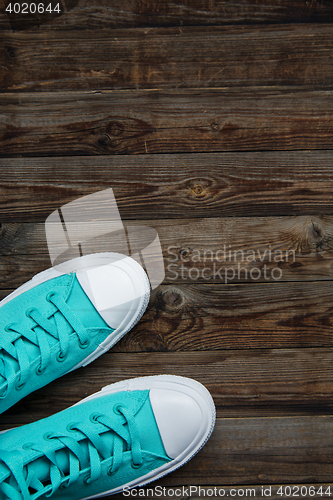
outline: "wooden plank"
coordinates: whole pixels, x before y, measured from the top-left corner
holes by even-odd
[[[156,484],[176,485],[191,484],[211,485],[256,484],[260,481],[264,484],[297,483],[330,482],[333,472],[333,452],[332,447],[328,445],[328,436],[332,435],[333,425],[333,416],[313,416],[312,417],[244,418],[218,419],[211,438],[201,451],[187,464]]]
[[[135,221],[124,221],[133,254],[145,249],[152,239],[147,240],[142,228],[153,228],[158,235],[161,245],[165,271],[164,284],[207,283],[205,284],[256,283],[272,284],[286,281],[333,280],[333,216],[298,216],[294,217],[247,217],[191,219],[170,219]],[[10,288],[17,287],[38,272],[49,267],[51,263],[46,241],[45,224],[39,223],[7,223],[2,225],[0,235],[1,272],[2,276],[0,288]],[[107,251],[129,254],[128,246],[123,244],[122,232],[117,239],[117,233],[107,233],[98,238],[90,239],[88,234],[77,235],[85,254]],[[79,250],[75,253],[76,244],[74,241],[73,252],[61,253],[59,263],[79,255]],[[151,252],[146,257],[150,263],[161,257],[158,248],[155,253]],[[98,226],[101,234],[106,231],[104,223],[94,220],[94,228]]]
[[[332,329],[331,324],[332,312],[331,283],[308,282],[304,283],[282,283],[271,285],[264,284],[216,285],[197,285],[161,286],[153,293],[147,312],[137,326],[130,332],[113,349],[119,352],[171,351],[169,352],[232,349],[244,349],[298,347],[332,346]]]
[[[112,349],[116,352],[130,353],[159,351],[164,352],[217,351],[223,349],[254,349],[316,347],[333,347],[332,320],[332,282],[306,282],[304,283],[279,283],[272,285],[263,284],[203,285],[162,285],[152,293],[148,308],[140,322]],[[0,298],[4,297],[12,290],[0,290]]]
[[[242,349],[333,346],[333,341],[331,324],[332,318],[332,282],[295,283],[220,285],[162,285],[152,295],[150,304],[143,318],[113,349],[117,352],[150,352],[154,351],[183,352],[197,350]],[[5,297],[10,290],[1,290],[1,297]]]
[[[333,215],[333,182],[332,173],[333,151],[302,151],[282,152],[235,153],[119,156],[40,158],[0,158],[0,206],[2,223],[25,221],[33,222],[44,221],[52,211],[69,202],[88,194],[109,188],[113,189],[122,218],[128,220],[167,219],[250,216],[290,216],[294,215],[311,216],[322,214]]]
[[[2,37],[0,77],[2,91],[14,91],[91,90],[96,91],[121,88],[175,89],[181,87],[191,88],[293,85],[307,85],[315,89],[332,88],[333,71],[331,54],[333,47],[333,26],[329,24],[288,24],[263,26],[229,26],[114,29],[37,32],[39,31],[3,32]]]
[[[333,119],[332,91],[309,92],[284,88],[275,90],[243,89],[238,92],[224,89],[208,89],[181,91],[121,91],[84,93],[80,92],[31,93],[3,94],[0,106],[1,156],[19,156],[115,155],[120,163],[119,154],[145,154],[147,165],[151,164],[147,153],[191,153],[229,151],[332,149]],[[85,159],[98,165],[98,159]]]
[[[112,350],[85,368],[75,371],[30,395],[0,417],[0,429],[38,419],[48,414],[60,411],[70,405],[112,383],[134,377],[157,375],[165,373],[193,378],[204,384],[211,393],[216,405],[218,417],[238,418],[270,416],[303,415],[312,415],[331,414],[333,407],[332,397],[333,391],[332,373],[333,369],[333,348],[298,348],[296,349],[250,349],[222,350],[215,352],[159,353],[155,352],[141,353],[119,353]]]
[[[66,6],[61,15],[12,15],[7,16],[3,10],[0,15],[0,29],[29,29],[38,26],[39,30],[72,30],[114,28],[170,26],[188,26],[242,24],[321,22],[333,22],[333,12],[332,5],[328,2],[307,2],[300,0],[281,0],[277,2],[273,0],[245,0],[241,2],[233,0],[226,2],[219,1],[209,2],[205,0],[180,0],[176,2],[168,1],[161,3],[154,0],[148,0],[137,2],[133,0],[114,0],[111,5],[107,0],[102,0],[98,2],[91,0],[65,0],[60,4]],[[9,0],[6,0],[4,5],[8,6]],[[21,0],[17,3],[23,4]]]

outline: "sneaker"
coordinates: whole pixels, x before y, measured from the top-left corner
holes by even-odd
[[[210,437],[215,423],[215,407],[209,392],[197,381],[177,376],[161,375],[132,379],[113,384],[64,411],[37,422],[4,432],[0,436],[0,499],[15,499],[32,500],[50,497],[61,500],[71,500],[88,499],[112,494],[149,483],[180,467],[193,457]]]
[[[87,365],[109,349],[136,324],[146,309],[149,300],[150,290],[149,281],[143,268],[133,259],[116,253],[103,253],[88,255],[74,259],[56,267],[48,269],[37,275],[0,302],[0,413],[6,410],[23,397],[76,368]]]

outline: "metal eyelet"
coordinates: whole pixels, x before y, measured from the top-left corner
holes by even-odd
[[[85,484],[90,484],[91,482],[91,476],[89,475],[87,475],[83,480]]]
[[[52,439],[53,432],[48,432],[44,434],[43,437],[44,440],[49,441]]]
[[[82,342],[79,339],[79,346],[81,349],[85,349],[90,345],[90,341],[88,338],[86,341]]]
[[[69,479],[65,480],[62,484],[60,484],[59,488],[61,489],[65,489],[69,487],[70,485]]]
[[[116,413],[117,415],[121,415],[123,414],[119,411],[121,407],[122,408],[125,406],[121,403],[118,403],[114,405],[113,409],[114,413]]]
[[[53,302],[51,301],[52,297],[56,295],[56,292],[52,291],[50,292],[48,292],[46,296],[46,300],[49,302]]]
[[[36,311],[36,308],[32,307],[28,309],[25,313],[25,314],[28,318],[33,319],[31,316],[31,313],[34,311]]]
[[[56,355],[56,358],[58,362],[62,362],[67,358],[67,354],[69,353],[64,353],[60,350]]]
[[[137,469],[141,468],[143,464],[134,464],[132,461],[131,463],[131,467],[135,469]]]
[[[22,449],[24,450],[28,450],[30,451],[34,445],[33,443],[29,442],[30,443],[25,443],[22,445]]]
[[[37,375],[41,375],[45,372],[46,368],[47,367],[41,368],[41,365],[38,365],[35,370],[35,371]]]
[[[77,430],[76,425],[78,425],[74,422],[71,423],[66,426],[67,431],[70,432],[76,432]]]
[[[20,379],[18,379],[15,384],[15,388],[18,392],[19,391],[25,386],[25,383],[20,383]]]
[[[6,393],[1,394],[0,396],[0,400],[5,399],[7,397],[8,391],[8,387],[6,391],[4,392]]]
[[[98,418],[102,415],[99,413],[92,413],[89,418],[92,423],[99,423]]]
[[[11,332],[12,330],[13,332],[12,327],[14,324],[15,323],[11,323],[7,324],[4,328],[4,330],[7,332]]]
[[[116,474],[117,470],[113,471],[112,472],[112,467],[110,467],[107,472],[107,474],[110,476],[114,476],[112,475]]]

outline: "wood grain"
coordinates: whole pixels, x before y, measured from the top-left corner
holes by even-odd
[[[125,352],[142,351],[183,351],[234,348],[332,346],[332,292],[332,217],[312,218],[301,217],[257,218],[206,219],[182,220],[176,226],[170,221],[145,221],[145,225],[155,227],[159,233],[164,253],[166,272],[165,284],[153,292],[149,308],[140,323],[116,346],[116,350]],[[38,272],[50,266],[43,224],[3,224],[0,242],[0,253],[1,289],[18,287]],[[240,250],[245,254],[254,250],[262,256],[269,250],[282,252],[283,258],[279,263],[267,260],[248,263],[242,262]],[[237,262],[220,262],[222,244],[230,245],[238,258]],[[274,267],[281,270],[282,276],[280,280],[266,279],[263,265],[267,265],[267,277]],[[231,270],[239,264],[245,271],[231,279]],[[222,274],[214,274],[214,269],[222,269]],[[201,256],[199,262],[195,255]],[[258,281],[258,271],[261,275]]]
[[[164,284],[208,283],[228,284],[233,283],[261,283],[272,284],[286,281],[333,280],[333,216],[297,216],[292,217],[248,217],[175,219],[169,219],[134,221],[123,221],[134,256],[142,250],[148,265],[160,258],[160,250],[146,252],[145,248],[152,242],[145,235],[144,228],[154,229],[153,236],[159,235],[165,271]],[[2,277],[0,288],[12,288],[18,286],[51,265],[46,239],[45,224],[39,223],[6,223],[1,225],[0,236],[1,273]],[[123,242],[123,233],[110,233],[105,228],[105,223],[93,220],[94,228],[99,227],[100,233],[106,232],[99,238],[90,238],[89,220],[76,236],[85,254],[109,251],[130,255],[127,244]],[[62,253],[57,263],[63,262],[79,255],[79,249],[75,241],[71,251]],[[52,241],[49,246],[53,248],[56,243]]]
[[[75,30],[111,28],[189,26],[239,24],[246,24],[318,22],[333,22],[333,10],[330,2],[308,2],[304,0],[281,0],[277,2],[273,0],[266,0],[218,1],[210,2],[206,0],[180,0],[176,2],[170,1],[159,2],[155,0],[145,0],[140,2],[133,0],[114,0],[111,5],[107,0],[101,0],[97,2],[93,0],[66,0],[61,4],[66,6],[66,11],[62,16],[38,15],[33,16],[21,15],[10,15],[8,18],[2,10],[0,17],[0,29],[29,29],[38,28],[38,30]],[[6,0],[5,5],[10,2]]]
[[[1,428],[26,423],[59,411],[96,392],[106,385],[133,377],[157,375],[166,373],[192,378],[204,384],[214,397],[218,417],[238,418],[270,416],[306,416],[331,415],[333,407],[332,395],[333,391],[332,372],[333,348],[298,348],[296,349],[255,349],[221,350],[217,352],[159,353],[118,353],[112,350],[85,368],[77,370],[55,381],[26,398],[0,416]]]
[[[147,165],[151,164],[148,155],[155,153],[161,154],[236,151],[255,151],[332,149],[333,118],[332,91],[300,91],[296,89],[281,88],[272,90],[266,89],[242,90],[209,89],[166,91],[130,91],[29,93],[3,94],[0,106],[0,140],[2,156],[44,156],[145,154]],[[98,159],[90,158],[85,160],[97,165]],[[181,170],[187,169],[186,161]],[[133,167],[136,159],[132,159]]]
[[[118,352],[145,352],[160,351],[165,352],[204,351],[226,349],[243,349],[332,346],[332,299],[331,282],[307,282],[301,283],[219,285],[197,285],[162,286],[153,293],[148,310],[137,326],[122,339],[113,349]]]
[[[270,26],[229,26],[111,29],[37,32],[39,31],[3,32],[1,37],[0,66],[0,88],[2,92],[69,90],[90,90],[154,88],[163,89],[254,86],[305,85],[315,89],[332,88],[333,69],[332,64],[333,26],[329,24],[289,24]]]
[[[162,285],[152,293],[148,308],[140,322],[113,348],[114,352],[122,353],[216,351],[223,349],[251,349],[333,347],[332,324],[332,282],[313,282],[293,283],[262,284],[202,285],[195,284],[171,285]],[[11,290],[2,290],[0,294],[1,298],[5,297]]]
[[[0,430],[41,419],[65,408],[110,383],[132,377],[170,373],[191,377],[205,384],[215,398],[218,420],[212,438],[199,454],[184,467],[156,483],[165,486],[193,484],[224,486],[243,485],[254,486],[262,499],[261,485],[329,483],[332,479],[333,346],[332,325],[333,228],[332,177],[333,7],[330,2],[297,0],[184,1],[129,0],[119,1],[61,0],[68,12],[52,19],[30,16],[29,20],[9,18],[1,11],[0,80],[0,298],[50,265],[44,231],[44,220],[54,209],[83,196],[112,186],[124,224],[131,229],[135,243],[140,241],[140,226],[154,227],[160,236],[166,267],[166,280],[152,292],[148,309],[137,325],[110,351],[90,365],[53,382],[0,415]],[[249,274],[226,280],[214,273],[214,264],[228,266],[230,277],[240,263]],[[278,280],[267,280],[262,270],[275,266],[283,275]],[[234,260],[220,263],[222,250],[234,253]],[[255,260],[243,263],[250,251],[255,252]],[[273,490],[270,499],[282,498]]]
[[[52,158],[0,158],[0,206],[2,223],[25,222],[43,222],[52,211],[69,202],[89,194],[112,187],[123,220],[140,221],[168,219],[224,217],[277,216],[304,216],[333,215],[333,183],[331,170],[333,151],[279,151],[233,153],[145,155]]]

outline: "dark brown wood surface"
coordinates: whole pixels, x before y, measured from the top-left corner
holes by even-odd
[[[328,1],[281,0],[277,2],[273,0],[255,0],[229,1],[189,0],[156,2],[156,0],[115,0],[111,3],[106,0],[97,1],[91,0],[66,0],[62,3],[62,10],[67,13],[59,16],[42,15],[30,16],[10,16],[11,26],[4,10],[0,13],[0,28],[7,29],[13,28],[24,30],[38,27],[39,30],[73,30],[110,28],[189,26],[240,24],[297,23],[331,22],[333,18],[333,11],[332,4]],[[4,5],[8,6],[9,0],[5,0]]]
[[[261,284],[198,285],[194,284],[180,285],[163,285],[152,296],[148,310],[139,324],[113,348],[114,352],[176,352],[213,351],[241,349],[284,348],[333,347],[333,338],[331,329],[332,319],[332,296],[331,281],[325,282]],[[10,291],[2,289],[1,298]]]
[[[112,187],[122,219],[135,222],[164,225],[173,225],[164,219],[178,219],[178,225],[185,225],[179,219],[202,218],[215,218],[301,216],[298,220],[311,225],[311,220],[320,225],[330,220],[327,216],[333,215],[333,181],[332,172],[333,154],[331,150],[309,151],[278,151],[196,154],[155,154],[131,155],[46,157],[0,158],[1,186],[0,197],[1,223],[22,222],[44,222],[48,215],[59,206],[86,195]],[[233,237],[239,238],[237,230]],[[64,143],[60,142],[61,149]]]
[[[324,90],[312,91],[286,87],[239,89],[207,89],[167,91],[161,90],[147,90],[91,92],[12,93],[2,94],[0,102],[0,132],[2,136],[2,154],[8,156],[43,156],[145,154],[239,151],[310,150],[330,150],[333,138],[333,95],[327,84]],[[163,174],[178,160],[171,157],[168,162],[158,162]],[[199,158],[199,165],[212,166],[210,157]],[[250,165],[263,164],[258,152]],[[276,155],[271,159],[280,170],[281,166],[280,156]],[[240,156],[233,158],[231,166],[245,160]],[[147,167],[159,159],[146,157]],[[98,159],[83,159],[98,167]],[[189,165],[197,162],[196,157],[189,158]],[[62,162],[61,171],[66,170],[66,165]],[[73,176],[73,180],[79,181],[81,177]],[[130,166],[137,160],[131,157]],[[50,170],[51,166],[47,161],[46,170]],[[297,153],[293,155],[297,166]],[[109,159],[110,163],[122,160]]]
[[[109,352],[90,365],[53,382],[0,415],[0,430],[31,422],[65,408],[110,383],[131,377],[168,373],[196,378],[210,390],[217,407],[217,424],[211,439],[195,458],[179,470],[156,483],[162,487],[202,485],[202,492],[191,492],[191,498],[207,498],[210,486],[226,487],[226,493],[218,498],[240,497],[244,488],[255,487],[255,497],[264,498],[261,487],[272,485],[271,500],[291,497],[277,494],[278,485],[315,485],[315,492],[307,490],[301,498],[330,498],[320,493],[330,487],[333,496],[333,318],[333,84],[333,3],[328,1],[247,0],[113,1],[61,0],[66,12],[58,16],[6,16],[7,0],[0,3],[0,299],[50,264],[43,224],[53,210],[84,195],[112,187],[124,223],[138,243],[142,225],[154,228],[160,236],[166,271],[165,281],[152,292],[148,309],[138,324]],[[275,269],[277,279],[264,277],[265,265],[268,273]],[[170,490],[164,498],[177,498]],[[238,487],[236,496],[229,490]]]
[[[213,284],[223,284],[245,282],[255,283],[278,284],[287,281],[332,280],[332,246],[333,216],[283,216],[281,217],[235,217],[176,219],[158,219],[138,221],[122,220],[130,235],[132,245],[136,248],[143,248],[144,242],[140,247],[142,228],[149,227],[155,229],[159,235],[165,266],[165,283],[170,284],[202,283]],[[50,259],[47,247],[44,223],[3,223],[0,232],[2,266],[4,274],[0,288],[11,288],[30,279],[35,271],[40,271],[50,266]],[[118,239],[110,234],[106,234],[98,240],[98,250],[119,252]],[[157,254],[150,253],[152,258],[157,258]],[[102,232],[104,226],[101,222],[99,226]],[[11,261],[15,254],[15,264]]]
[[[288,85],[309,85],[315,88],[332,88],[333,67],[332,63],[333,29],[332,24],[287,24],[289,25],[205,27],[109,29],[99,30],[88,29],[83,31],[9,32],[3,33],[1,47],[0,90],[13,92],[32,91],[88,90],[93,92],[112,89],[132,89],[143,88],[152,89],[224,87]]]

